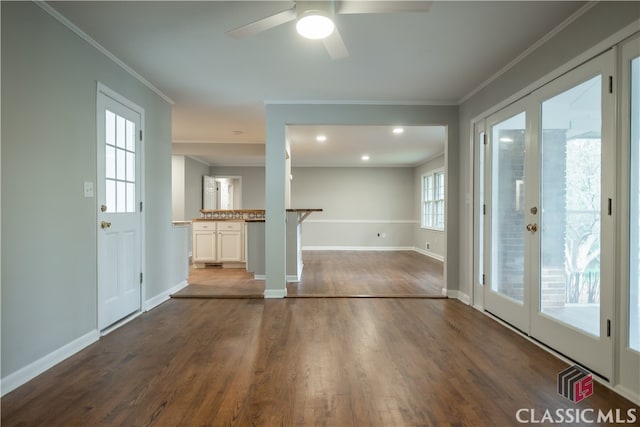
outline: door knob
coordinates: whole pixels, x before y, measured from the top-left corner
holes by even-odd
[[[106,221],[101,221],[101,227],[102,229],[106,229],[111,227],[111,223]]]
[[[107,206],[103,204],[102,204],[100,208],[101,212],[105,212],[107,210]]]
[[[527,231],[534,233],[537,231],[537,224],[533,223],[535,224],[528,224],[526,227]]]

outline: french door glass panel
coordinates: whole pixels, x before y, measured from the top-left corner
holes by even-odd
[[[523,230],[525,226],[524,203],[525,136],[526,114],[522,112],[496,124],[491,127],[492,143],[492,189],[491,193],[492,207],[492,245],[491,290],[520,304],[524,302],[525,271],[525,238]]]
[[[640,231],[640,56],[631,61],[630,121],[631,135],[631,166],[630,199],[631,203],[630,216],[630,255],[629,264],[630,268],[629,275],[629,327],[628,345],[632,350],[640,351]]]
[[[601,96],[602,76],[596,76],[561,93],[543,102],[541,106],[542,121],[541,146],[541,235],[540,308],[542,313],[595,336],[600,336],[600,248],[601,196]]]

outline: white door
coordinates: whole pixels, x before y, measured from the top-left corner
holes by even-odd
[[[619,308],[618,319],[620,326],[618,353],[619,361],[619,382],[622,387],[637,397],[640,392],[640,36],[636,36],[623,43],[621,50],[621,76],[620,87],[621,109],[620,115],[621,121],[621,162],[622,176],[620,194],[621,198],[620,209],[621,214],[620,250],[622,264],[620,274],[622,286],[618,300]]]
[[[525,191],[529,186],[531,175],[531,150],[526,149],[532,139],[531,126],[526,125],[530,118],[522,101],[488,118],[486,137],[489,141],[485,147],[486,176],[485,183],[486,212],[485,219],[485,282],[484,307],[490,312],[526,333],[529,331],[530,290],[528,276],[531,269],[530,263],[531,239],[525,228],[525,210],[529,204],[525,198]]]
[[[142,134],[143,110],[99,84],[97,104],[97,171],[97,193],[98,213],[97,217],[98,239],[98,328],[102,330],[141,309],[142,260],[142,249],[141,178]]]
[[[532,273],[533,304],[531,322],[531,335],[573,359],[604,378],[613,379],[612,342],[615,234],[615,221],[613,205],[617,197],[615,189],[615,147],[614,120],[615,98],[609,77],[614,75],[614,53],[609,51],[536,91],[535,98],[540,114],[539,162],[538,175],[539,215],[529,217],[529,222],[537,225],[537,238],[539,253],[535,255],[539,265]]]
[[[605,378],[613,378],[612,339],[615,225],[613,210],[615,199],[615,181],[614,96],[609,77],[613,76],[614,52],[607,52],[537,90],[520,101],[487,119],[487,205],[485,265],[489,277],[485,286],[485,309]]]
[[[217,187],[216,178],[208,176],[203,176],[203,209],[211,210],[218,209],[217,198]]]

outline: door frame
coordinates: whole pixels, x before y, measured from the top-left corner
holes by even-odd
[[[631,123],[629,119],[631,111],[630,82],[630,71],[627,66],[630,59],[640,54],[638,43],[640,39],[640,34],[636,34],[620,44],[619,53],[616,64],[619,68],[616,78],[619,83],[617,88],[619,95],[617,107],[619,112],[616,125],[619,130],[617,159],[618,169],[618,203],[615,205],[620,219],[617,232],[618,244],[617,249],[620,261],[617,267],[616,282],[621,284],[618,294],[614,303],[617,313],[614,324],[618,324],[617,333],[613,336],[618,340],[615,347],[617,368],[615,372],[618,386],[630,400],[634,400],[635,394],[640,386],[640,378],[631,374],[640,364],[640,352],[628,348],[629,324],[630,312],[629,308],[630,274],[630,227],[629,220],[624,221],[625,217],[630,219],[631,197],[630,189],[631,171],[630,165],[631,153]]]
[[[145,123],[145,110],[141,107],[99,81],[96,81],[96,140],[95,144],[96,150],[96,190],[98,182],[98,163],[100,155],[97,148],[100,143],[100,130],[97,125],[101,112],[99,106],[99,100],[101,96],[106,96],[134,111],[140,115],[140,130],[142,134],[141,140],[139,146],[140,165],[139,169],[140,186],[139,191],[139,200],[143,207],[140,211],[140,268],[143,279],[141,285],[139,310],[109,326],[103,330],[100,330],[100,321],[102,314],[99,297],[100,293],[99,284],[99,250],[98,227],[100,204],[96,193],[95,203],[96,245],[96,328],[101,335],[105,335],[121,326],[139,315],[146,310],[146,271],[146,217],[144,207],[145,194],[146,189],[145,182],[145,142],[146,138]]]

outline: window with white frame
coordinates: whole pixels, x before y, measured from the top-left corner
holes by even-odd
[[[444,230],[445,218],[445,175],[443,171],[436,171],[422,176],[423,193],[422,202],[423,209],[422,227]]]

